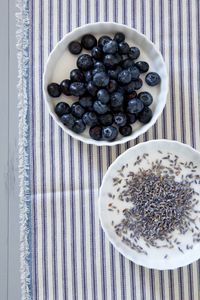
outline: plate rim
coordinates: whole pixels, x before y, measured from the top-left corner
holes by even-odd
[[[45,104],[47,105],[49,113],[58,126],[62,128],[65,132],[75,139],[83,142],[87,144],[90,144],[98,146],[113,146],[125,143],[129,141],[134,140],[139,136],[143,134],[151,128],[157,121],[163,111],[167,101],[167,97],[169,89],[169,78],[165,61],[161,53],[157,48],[155,44],[145,35],[136,29],[124,24],[116,22],[95,22],[89,23],[75,28],[71,31],[65,34],[61,40],[57,43],[50,53],[44,66],[43,79],[43,85],[42,87]],[[150,44],[159,58],[162,63],[162,65],[165,75],[164,81],[165,83],[162,93],[165,93],[161,103],[161,108],[152,119],[149,123],[145,124],[139,129],[138,128],[137,133],[133,138],[134,132],[129,136],[123,137],[119,140],[114,141],[110,142],[104,141],[96,141],[90,138],[87,138],[81,135],[76,134],[70,130],[60,122],[58,120],[55,114],[51,109],[47,98],[46,83],[46,79],[48,66],[55,52],[66,39],[70,37],[75,33],[79,31],[84,31],[84,29],[96,26],[97,27],[103,25],[110,25],[118,27],[125,28],[134,32],[140,36]]]
[[[171,263],[166,266],[162,266],[150,263],[138,263],[140,262],[134,260],[132,256],[124,253],[123,249],[119,248],[116,244],[114,240],[110,236],[104,224],[101,212],[101,197],[103,189],[103,187],[110,172],[113,167],[114,166],[120,161],[122,157],[127,155],[130,152],[145,145],[157,143],[176,144],[177,146],[186,148],[192,152],[196,153],[200,156],[200,151],[199,151],[195,149],[191,146],[185,143],[180,142],[176,140],[166,139],[155,139],[147,141],[146,141],[133,146],[128,149],[118,156],[112,163],[108,168],[105,174],[104,173],[103,179],[101,185],[99,189],[98,200],[98,212],[101,225],[104,232],[106,236],[109,241],[118,252],[126,258],[138,265],[145,267],[149,269],[162,270],[172,270],[177,269],[177,268],[186,266],[196,261],[200,258],[200,252],[195,255],[191,255],[189,260],[188,258],[185,263],[179,263],[175,265]]]

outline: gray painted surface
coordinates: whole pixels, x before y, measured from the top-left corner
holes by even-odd
[[[16,83],[17,85],[17,71],[15,27],[15,0],[0,0],[0,87],[0,101],[1,105],[0,116],[0,199],[0,300],[13,299],[17,300],[20,299],[20,284],[19,261],[19,226],[18,222],[19,218],[19,212],[17,163],[18,125],[17,96]]]

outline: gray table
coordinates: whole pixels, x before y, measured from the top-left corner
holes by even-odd
[[[1,101],[0,120],[0,139],[1,143],[0,148],[0,299],[3,300],[10,299],[20,300],[19,245],[19,230],[18,219],[19,221],[18,206],[19,202],[18,197],[17,183],[18,179],[17,162],[17,150],[18,140],[17,142],[18,131],[17,90],[16,91],[17,77],[16,42],[15,33],[15,0],[0,0],[0,64],[1,68],[0,77],[0,97]]]

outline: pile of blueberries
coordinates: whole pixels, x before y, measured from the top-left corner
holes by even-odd
[[[91,138],[95,140],[101,140],[112,141],[117,138],[118,132],[123,136],[129,136],[132,132],[131,124],[135,123],[137,119],[144,124],[148,123],[152,117],[152,112],[149,107],[153,101],[152,95],[148,92],[135,93],[142,87],[143,82],[139,75],[148,72],[149,66],[147,62],[143,61],[135,61],[140,55],[140,50],[136,47],[130,47],[125,40],[125,36],[122,32],[117,32],[113,39],[108,36],[102,36],[97,40],[92,34],[87,34],[82,37],[81,42],[73,41],[68,46],[70,52],[75,55],[80,54],[83,48],[90,51],[90,54],[82,54],[78,56],[77,63],[77,69],[73,69],[70,73],[70,79],[63,80],[60,84],[54,83],[49,84],[47,88],[48,92],[51,97],[59,97],[62,93],[68,96],[72,95],[78,97],[78,101],[72,104],[71,107],[65,102],[60,102],[55,106],[55,111],[63,124],[76,133],[80,134],[85,130],[86,126],[90,126],[89,133]],[[144,79],[149,86],[154,86],[160,83],[160,76],[154,72],[149,72]]]

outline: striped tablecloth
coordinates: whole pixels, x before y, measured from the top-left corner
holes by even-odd
[[[172,271],[156,271],[143,268],[127,260],[114,249],[105,236],[100,226],[97,209],[98,191],[103,176],[111,162],[121,153],[137,143],[151,139],[164,138],[179,140],[200,149],[198,100],[200,88],[199,66],[200,44],[200,21],[199,16],[200,4],[198,0],[101,0],[18,0],[17,27],[18,25],[17,38],[19,69],[19,107],[20,201],[21,245],[21,271],[22,299],[89,300],[117,300],[142,299],[163,300],[161,299],[196,300],[200,299],[200,262]],[[111,148],[90,146],[74,140],[60,129],[49,115],[43,99],[42,86],[42,77],[44,65],[50,52],[63,35],[80,25],[97,21],[113,21],[126,24],[146,34],[163,54],[169,72],[170,88],[166,108],[154,127],[133,142]]]

